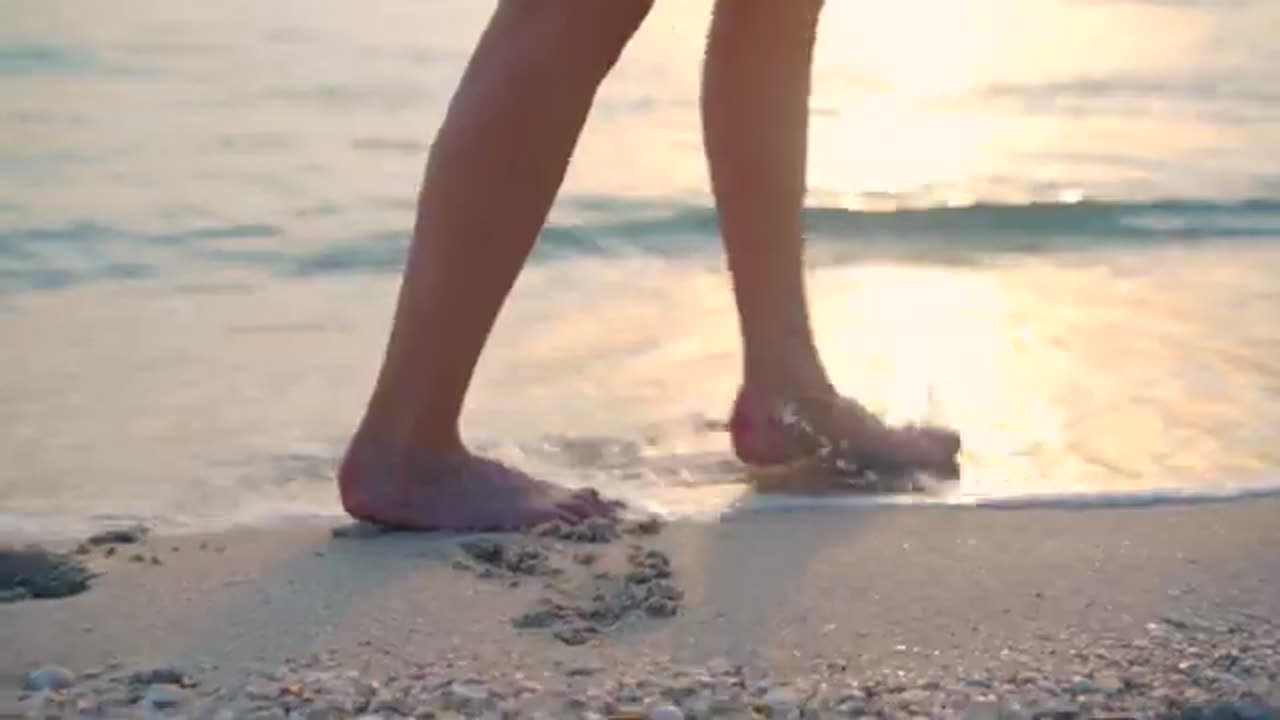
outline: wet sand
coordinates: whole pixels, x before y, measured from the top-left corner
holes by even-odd
[[[15,704],[24,674],[51,663],[80,674],[132,673],[149,668],[178,668],[190,677],[192,702],[221,688],[242,703],[264,702],[236,692],[254,679],[280,683],[290,667],[349,669],[389,687],[413,672],[444,694],[454,679],[480,683],[483,704],[458,710],[467,717],[500,700],[534,696],[505,686],[533,682],[542,698],[592,697],[645,709],[698,712],[664,689],[691,672],[713,697],[718,677],[759,704],[780,686],[801,694],[780,700],[802,705],[809,685],[860,687],[863,713],[934,715],[968,703],[1021,701],[1024,708],[1058,703],[1064,713],[1128,708],[1137,714],[1217,700],[1260,703],[1280,701],[1280,499],[1233,503],[1088,510],[899,508],[774,511],[731,515],[714,524],[673,524],[650,536],[623,536],[602,544],[510,535],[490,536],[509,548],[534,547],[557,572],[543,573],[539,559],[487,572],[460,537],[401,534],[335,538],[328,527],[248,529],[209,536],[151,537],[107,557],[101,547],[82,557],[98,576],[89,591],[71,597],[0,604],[0,672]],[[679,591],[674,613],[629,612],[570,644],[550,627],[512,622],[542,604],[580,605],[599,591],[597,571],[620,579],[644,552],[669,558],[668,582]]]

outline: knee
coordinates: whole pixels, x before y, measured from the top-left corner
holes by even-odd
[[[630,39],[643,23],[653,5],[653,0],[504,0],[500,10],[505,13],[527,33],[531,33],[560,49],[571,49],[586,66],[604,74],[616,63]]]

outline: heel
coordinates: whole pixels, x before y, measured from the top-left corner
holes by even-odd
[[[733,451],[740,461],[748,465],[767,466],[787,464],[800,459],[803,455],[802,449],[788,436],[784,427],[763,405],[746,396],[744,390],[739,390],[728,425]]]

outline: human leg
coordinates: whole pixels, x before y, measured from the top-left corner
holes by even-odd
[[[799,459],[824,443],[841,448],[858,463],[880,468],[901,467],[952,472],[959,446],[956,434],[937,428],[891,428],[853,400],[841,397],[830,383],[813,338],[805,294],[803,218],[811,64],[821,0],[718,0],[708,40],[702,100],[706,151],[738,309],[744,349],[743,383],[734,407],[731,430],[738,457],[752,464],[775,464]],[[780,421],[784,410],[794,414],[813,434],[797,433]]]
[[[609,510],[593,492],[572,493],[468,452],[460,438],[459,418],[477,360],[499,311],[535,241],[558,190],[597,89],[649,9],[650,0],[503,0],[481,37],[430,152],[420,194],[414,232],[385,357],[370,402],[338,473],[343,506],[354,516],[384,524],[423,529],[508,529],[559,518],[572,520]]]

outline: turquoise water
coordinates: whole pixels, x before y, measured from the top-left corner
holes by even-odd
[[[962,481],[925,495],[861,497],[858,502],[1139,502],[1271,492],[1280,480],[1280,119],[1278,6],[1272,2],[917,1],[828,4],[823,21],[812,105],[808,225],[812,299],[822,349],[840,386],[894,418],[925,418],[958,425],[967,438]],[[491,2],[387,0],[359,7],[329,2],[110,5],[0,0],[0,339],[0,531],[74,532],[119,516],[190,528],[334,514],[331,467],[364,401],[383,346],[424,155]],[[736,504],[812,501],[743,496],[742,474],[715,430],[736,383],[737,336],[699,142],[697,73],[707,2],[661,2],[605,86],[536,254],[502,315],[468,406],[464,430],[477,446],[567,484],[596,484],[631,501],[676,514],[713,514]]]

